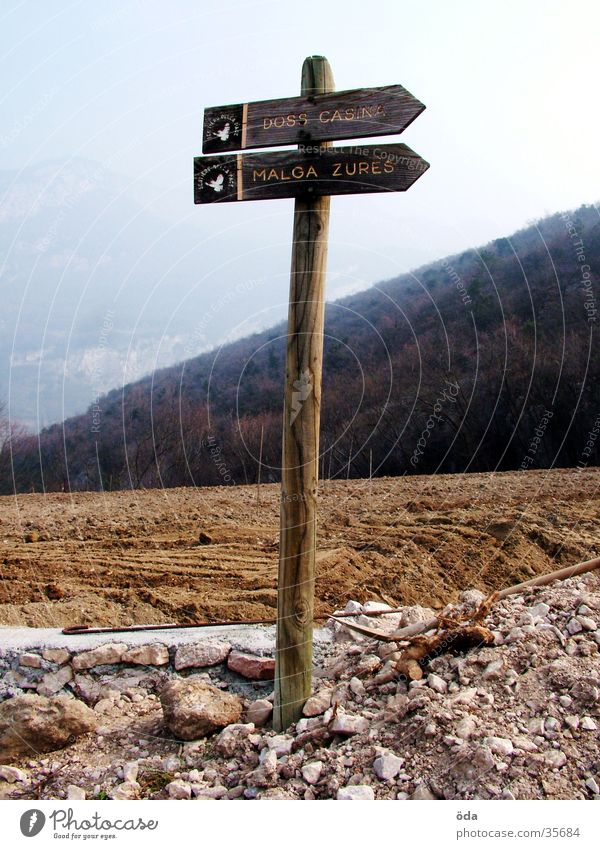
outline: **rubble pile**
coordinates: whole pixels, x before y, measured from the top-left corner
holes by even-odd
[[[126,687],[105,684],[104,691],[79,695],[98,717],[95,729],[77,738],[70,747],[40,757],[29,754],[0,768],[0,793],[6,798],[336,799],[343,800],[398,799],[600,799],[600,575],[595,572],[510,596],[492,606],[480,624],[491,633],[493,643],[459,651],[451,643],[418,660],[419,671],[399,672],[405,646],[361,636],[337,620],[328,622],[331,640],[319,653],[312,697],[304,704],[304,717],[282,734],[271,730],[272,685],[255,671],[254,694],[228,691],[227,682],[209,681],[206,672],[172,669],[150,682],[141,678]],[[357,618],[388,632],[431,617],[434,611],[414,606],[388,616]],[[461,594],[458,604],[443,611],[443,615],[467,617],[478,609],[484,595],[473,590]],[[386,609],[383,604],[349,602],[346,611],[360,613]],[[233,658],[233,665],[250,667],[253,660]]]

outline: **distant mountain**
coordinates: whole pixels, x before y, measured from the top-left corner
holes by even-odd
[[[327,306],[321,448],[322,476],[366,476],[371,464],[375,475],[597,465],[600,425],[597,270],[600,266],[600,220],[595,206],[584,206],[571,213],[555,214],[511,236],[439,261]],[[264,436],[262,480],[279,479],[285,324],[280,325],[168,368],[105,395],[85,414],[43,431],[38,440],[21,440],[14,451],[17,485],[21,488],[97,488],[245,482],[257,479],[260,438]]]
[[[78,158],[49,162],[17,172],[0,171],[0,293],[3,301],[0,313],[0,399],[10,400],[10,415],[35,430],[86,409],[92,400],[112,387],[136,379],[162,365],[173,363],[211,347],[229,331],[227,313],[218,314],[202,334],[194,333],[199,316],[205,313],[213,296],[213,288],[198,284],[210,255],[200,243],[198,228],[177,220],[167,222],[149,210],[150,192],[136,187],[96,162]]]

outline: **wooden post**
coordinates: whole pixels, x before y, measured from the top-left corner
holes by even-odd
[[[263,443],[264,431],[264,425],[261,425],[260,447],[259,450],[259,458],[257,478],[257,503],[260,507],[261,502],[260,497],[261,469],[262,465]]]
[[[281,731],[300,718],[303,705],[311,692],[312,670],[312,632],[313,626],[319,443],[327,241],[329,224],[330,196],[295,200],[283,422],[282,474],[275,689],[273,727]],[[306,59],[303,64],[301,94],[309,97],[335,90],[331,69],[325,57],[314,56]]]

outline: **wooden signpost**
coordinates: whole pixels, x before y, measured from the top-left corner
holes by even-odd
[[[329,141],[344,138],[363,138],[401,133],[426,107],[399,84],[387,87],[358,89],[339,92],[315,92],[301,97],[207,108],[204,114],[203,153],[220,153],[229,151],[303,143],[309,140]]]
[[[330,65],[324,57],[313,56],[303,62],[301,97],[212,108],[205,111],[203,153],[219,154],[194,158],[194,199],[197,204],[295,197],[295,202],[284,398],[275,692],[273,726],[280,731],[298,719],[311,690],[319,444],[326,266],[330,195],[407,190],[429,166],[420,156],[404,144],[358,145],[354,147],[331,147],[331,140],[401,133],[426,107],[401,86],[335,92]],[[298,143],[299,150],[231,155],[230,151]]]
[[[395,191],[403,191],[409,188],[429,166],[421,157],[404,144],[323,148],[321,153],[303,153],[299,151],[288,151],[227,156],[196,157],[195,162],[195,203],[201,203],[271,199],[293,197]]]

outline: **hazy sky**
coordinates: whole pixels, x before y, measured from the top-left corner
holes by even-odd
[[[421,263],[507,233],[543,214],[600,198],[598,90],[600,5],[594,0],[504,0],[500,2],[379,0],[375,3],[336,0],[209,2],[186,0],[80,0],[3,0],[0,9],[0,169],[16,169],[57,157],[81,156],[100,161],[124,175],[136,191],[143,190],[162,214],[191,222],[206,245],[206,272],[214,271],[222,259],[237,258],[222,271],[222,285],[231,287],[262,268],[276,279],[282,306],[286,300],[293,201],[271,201],[196,208],[192,202],[192,158],[201,152],[202,111],[205,106],[296,95],[303,57],[320,52],[330,59],[338,89],[401,83],[426,104],[427,109],[400,138],[430,162],[431,168],[407,193],[335,198],[332,205],[329,293],[337,295],[399,273]],[[247,295],[251,310],[273,303],[273,289]]]

